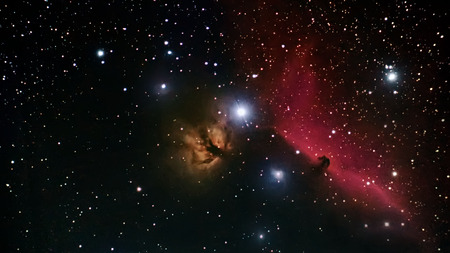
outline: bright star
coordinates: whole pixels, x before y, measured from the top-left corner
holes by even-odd
[[[397,74],[395,73],[389,73],[388,76],[388,80],[391,81],[395,81],[397,78]]]
[[[245,108],[239,107],[237,110],[237,112],[238,116],[243,117],[247,114],[247,112]]]
[[[274,174],[275,178],[280,180],[281,179],[283,178],[283,172],[279,171],[275,171]]]
[[[284,176],[284,172],[280,170],[273,170],[271,174],[272,174],[272,176],[276,179],[277,183],[279,183],[283,180]]]
[[[102,50],[98,50],[97,52],[97,56],[100,57],[104,56],[104,51]]]

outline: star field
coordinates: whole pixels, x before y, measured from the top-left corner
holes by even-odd
[[[40,1],[5,1],[0,4],[1,107],[1,183],[3,252],[450,252],[448,202],[450,173],[447,165],[449,100],[448,12],[443,3],[423,1],[324,1],[320,0],[182,1],[63,1],[44,0]]]

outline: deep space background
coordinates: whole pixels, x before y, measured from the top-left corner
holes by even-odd
[[[443,1],[365,1],[283,0],[89,1],[39,0],[39,1],[0,1],[0,31],[1,81],[0,89],[1,235],[0,252],[450,252],[448,197],[450,188],[448,123],[449,103],[448,9]]]

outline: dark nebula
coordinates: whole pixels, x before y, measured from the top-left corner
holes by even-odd
[[[230,0],[194,1],[62,1],[45,0],[41,1],[3,1],[0,5],[1,106],[0,137],[2,215],[1,220],[2,242],[0,252],[391,252],[449,252],[449,210],[448,127],[449,103],[448,9],[443,3],[423,1]]]

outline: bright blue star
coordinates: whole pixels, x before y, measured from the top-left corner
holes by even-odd
[[[393,72],[392,72],[388,74],[387,77],[389,81],[393,82],[397,80],[397,74]]]
[[[278,182],[276,183],[280,183],[284,178],[284,172],[281,170],[272,170],[271,175],[272,173],[273,178]]]
[[[238,116],[242,117],[246,116],[247,112],[247,111],[246,109],[242,107],[238,107],[237,111],[236,111]]]

